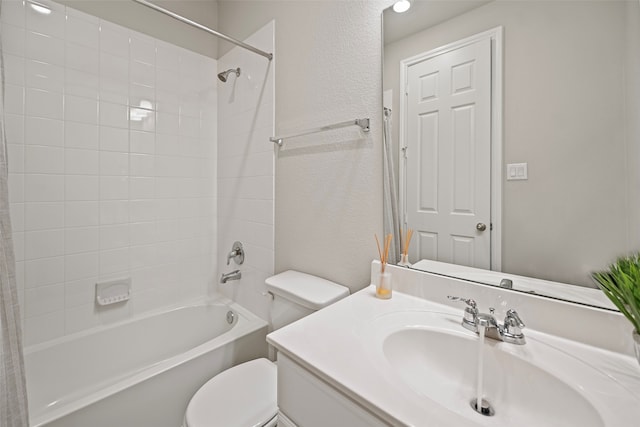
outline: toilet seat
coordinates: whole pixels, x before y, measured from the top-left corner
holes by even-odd
[[[267,359],[261,358],[238,365],[220,373],[205,383],[194,395],[188,405],[185,416],[184,427],[259,427],[275,425],[277,412],[276,385],[277,370],[276,365]]]

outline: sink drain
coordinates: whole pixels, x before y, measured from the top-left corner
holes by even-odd
[[[481,406],[479,409],[477,406],[477,398],[476,400],[475,398],[470,401],[470,405],[473,409],[476,412],[484,416],[491,416],[495,415],[495,412],[493,408],[487,400],[483,399],[482,398]]]

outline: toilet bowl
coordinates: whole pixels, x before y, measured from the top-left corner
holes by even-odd
[[[263,358],[250,361],[233,367],[217,375],[205,383],[194,395],[189,403],[185,414],[183,427],[272,427],[277,425],[277,369],[275,363]],[[333,303],[349,295],[348,288],[327,280],[304,273],[290,270],[266,279],[267,290],[274,298],[270,309],[271,321],[274,330],[286,325]]]

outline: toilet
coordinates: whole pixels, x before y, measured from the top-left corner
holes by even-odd
[[[272,427],[277,425],[277,365],[264,357],[238,365],[224,371],[206,382],[192,397],[186,410],[183,427]],[[349,295],[348,288],[327,280],[304,273],[289,270],[266,279],[266,288],[273,298],[270,311],[273,330],[280,328],[327,306]]]

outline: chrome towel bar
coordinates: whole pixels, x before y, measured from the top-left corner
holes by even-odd
[[[284,140],[287,139],[303,136],[326,131],[345,127],[350,126],[359,126],[363,132],[369,132],[370,128],[370,118],[362,118],[333,124],[320,127],[319,128],[311,129],[295,134],[284,136],[271,137],[270,141],[277,144],[278,146],[282,146]]]

